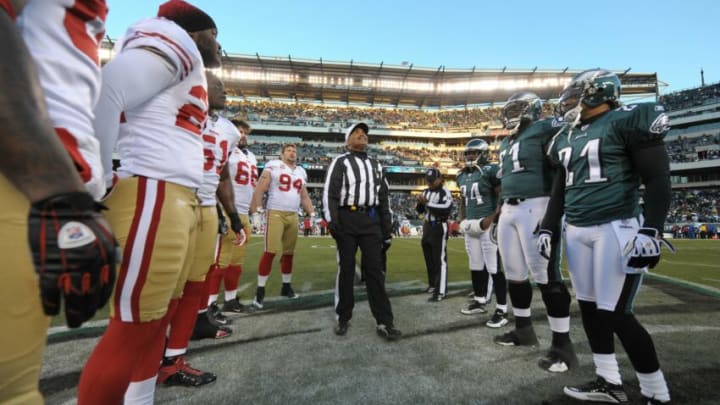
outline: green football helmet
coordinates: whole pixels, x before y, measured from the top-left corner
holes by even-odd
[[[563,117],[565,122],[572,122],[576,120],[576,114],[579,114],[578,108],[582,105],[592,108],[604,103],[609,103],[614,106],[618,104],[621,92],[621,82],[618,76],[613,72],[603,69],[597,68],[584,71],[576,75],[565,87],[561,92],[560,96],[556,109],[556,114],[559,118]]]
[[[475,139],[471,139],[465,146],[463,154],[466,167],[470,167],[475,165],[480,166],[487,164],[489,160],[489,146],[487,142],[481,139],[477,138]]]
[[[539,119],[542,114],[542,101],[535,93],[523,91],[514,94],[510,96],[502,110],[502,120],[505,129],[514,129],[518,127],[522,124],[526,125]]]

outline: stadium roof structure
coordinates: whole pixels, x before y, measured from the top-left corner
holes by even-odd
[[[410,63],[399,65],[376,64],[319,60],[298,59],[291,57],[273,57],[243,54],[225,54],[222,67],[218,73],[223,79],[230,95],[247,99],[261,98],[316,103],[338,103],[356,105],[423,108],[421,109],[445,108],[502,103],[516,91],[527,90],[533,91],[544,99],[556,99],[563,86],[577,73],[585,69],[548,70],[535,68],[531,69],[453,69],[442,66],[435,68],[417,67]],[[656,97],[658,93],[657,73],[637,73],[627,70],[615,72],[622,78],[624,96]]]

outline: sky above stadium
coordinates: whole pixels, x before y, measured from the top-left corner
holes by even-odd
[[[660,94],[700,86],[702,68],[706,84],[720,82],[720,47],[717,43],[717,19],[720,14],[720,0],[633,0],[578,1],[446,0],[441,2],[416,0],[370,0],[358,1],[336,0],[267,0],[253,1],[231,0],[190,0],[214,17],[219,29],[219,41],[227,52],[332,61],[394,65],[411,64],[417,67],[456,69],[563,69],[582,69],[598,67],[642,73],[657,72],[659,80],[667,84]],[[108,0],[110,11],[107,23],[107,34],[114,39],[120,37],[128,26],[140,18],[155,15],[159,1],[137,0]]]

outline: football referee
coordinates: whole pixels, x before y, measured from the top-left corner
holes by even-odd
[[[354,305],[354,294],[355,258],[358,247],[361,251],[361,259],[366,271],[365,277],[368,299],[371,311],[377,323],[377,334],[388,340],[397,340],[402,333],[394,327],[394,320],[390,302],[385,289],[385,276],[381,260],[384,250],[389,247],[392,239],[392,217],[389,205],[388,186],[380,164],[367,155],[369,127],[364,123],[357,123],[349,127],[345,135],[347,152],[336,157],[329,166],[324,184],[323,195],[323,212],[332,235],[336,242],[339,262],[335,295],[335,306],[338,322],[334,330],[336,334],[341,336],[347,333]]]

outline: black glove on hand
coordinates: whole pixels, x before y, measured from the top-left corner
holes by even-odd
[[[28,236],[34,264],[39,277],[40,292],[44,312],[48,315],[58,315],[63,296],[67,325],[72,328],[78,327],[83,323],[95,315],[96,310],[104,306],[112,294],[115,278],[115,268],[118,251],[118,245],[106,221],[99,212],[106,207],[94,201],[90,194],[82,192],[72,192],[51,197],[31,205],[28,223]]]
[[[237,212],[233,212],[228,215],[230,220],[230,227],[236,234],[241,232],[243,230],[243,226],[238,213]]]
[[[654,268],[660,260],[660,250],[661,244],[665,245],[671,253],[675,252],[674,247],[664,239],[657,239],[658,231],[652,228],[640,228],[637,234],[634,238],[627,242],[623,250],[623,255],[629,258],[627,265],[633,268],[643,268],[645,267]]]

